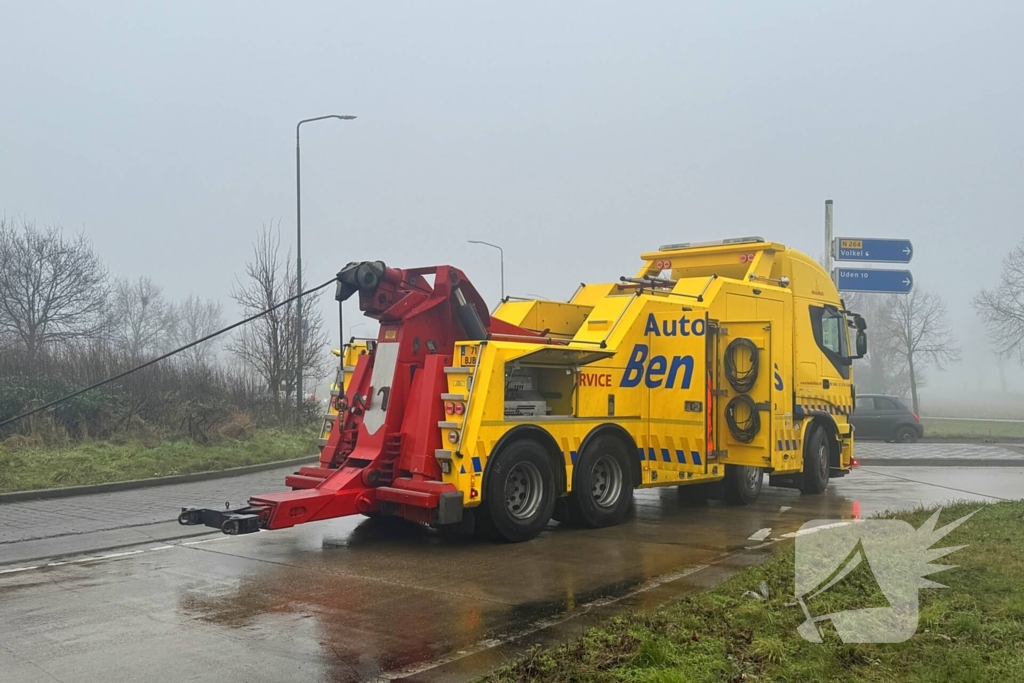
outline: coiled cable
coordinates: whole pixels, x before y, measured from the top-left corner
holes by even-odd
[[[736,393],[748,393],[754,386],[757,379],[759,367],[759,350],[752,340],[740,337],[730,342],[726,348],[724,356],[724,373],[729,383]],[[738,370],[737,355],[741,349],[745,349],[749,352],[750,360],[750,366],[745,370]]]
[[[742,443],[750,443],[760,430],[760,418],[757,406],[748,394],[740,394],[735,396],[730,400],[725,409],[725,419],[731,434],[738,441]],[[741,420],[737,418],[737,408],[742,405],[747,407],[747,416]]]

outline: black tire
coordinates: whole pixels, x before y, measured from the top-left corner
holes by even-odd
[[[824,492],[829,482],[830,452],[826,431],[818,425],[811,425],[804,441],[804,464],[801,491],[808,494],[818,494]]]
[[[917,431],[910,426],[905,425],[898,428],[895,433],[895,441],[898,443],[915,443],[918,439]]]
[[[573,481],[573,490],[566,500],[568,520],[575,525],[591,528],[607,527],[620,523],[627,513],[631,502],[634,485],[631,474],[631,464],[627,450],[619,439],[609,435],[601,435],[589,441],[574,468]]]
[[[724,488],[724,498],[727,503],[735,505],[747,505],[753,503],[759,495],[763,486],[763,471],[760,467],[732,465],[726,465],[725,478],[723,482]]]
[[[482,507],[486,506],[487,521],[483,526],[492,528],[495,538],[509,542],[522,542],[534,538],[544,529],[551,518],[556,498],[554,479],[551,463],[546,450],[535,441],[525,439],[514,442],[501,450],[487,465],[488,472]]]

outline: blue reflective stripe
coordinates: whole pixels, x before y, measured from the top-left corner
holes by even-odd
[[[675,450],[676,457],[679,464],[686,464],[685,452],[681,450]]]
[[[642,461],[645,459],[645,453],[644,448],[639,448],[638,446],[638,452],[639,460]]]
[[[701,465],[702,463],[701,457],[699,451],[691,451],[691,456],[694,465]]]
[[[464,465],[462,465],[460,469],[460,474],[466,474],[466,470]]]
[[[649,448],[648,451],[648,460],[651,461],[656,461],[657,459],[656,453],[654,448]]]
[[[575,466],[577,459],[577,451],[571,449],[570,454],[571,463]]]
[[[672,462],[671,455],[669,449],[662,448],[661,452],[664,462],[670,463]]]
[[[474,472],[479,473],[482,471],[481,461],[479,457],[472,457],[472,463]]]

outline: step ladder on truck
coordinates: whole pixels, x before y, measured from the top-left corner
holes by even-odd
[[[609,283],[582,285],[568,302],[506,299],[492,315],[462,271],[450,266],[399,270],[378,262],[351,263],[339,273],[336,297],[341,301],[358,294],[361,311],[381,325],[376,340],[347,347],[324,426],[319,463],[285,478],[288,491],[252,496],[244,507],[224,510],[187,508],[179,516],[181,524],[205,524],[233,534],[283,528],[353,514],[392,515],[436,527],[480,531],[511,542],[533,539],[552,519],[589,527],[614,525],[626,515],[635,488],[666,486],[721,487],[728,502],[746,505],[759,495],[763,481],[813,494],[823,492],[831,477],[846,476],[853,460],[853,430],[849,421],[855,398],[851,362],[867,353],[864,318],[846,309],[829,275],[811,257],[783,245],[752,237],[705,243],[672,244],[645,255],[638,275]]]

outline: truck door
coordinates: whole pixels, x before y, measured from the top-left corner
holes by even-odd
[[[644,465],[646,470],[658,470],[663,481],[667,470],[673,479],[683,479],[705,471],[707,464],[706,432],[707,356],[707,315],[676,311],[649,314],[646,324],[647,349],[643,350],[639,344],[635,349],[627,373],[643,371],[642,381],[647,393],[649,425]]]
[[[754,322],[722,322],[713,344],[715,357],[713,384],[715,390],[714,423],[715,447],[721,463],[766,467],[771,465],[771,443],[773,424],[771,409],[775,382],[773,378],[771,323],[766,321]]]

